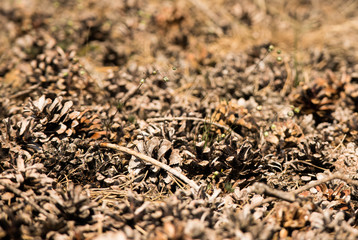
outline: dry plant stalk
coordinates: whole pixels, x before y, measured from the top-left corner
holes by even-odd
[[[136,151],[129,148],[110,143],[99,143],[99,146],[103,148],[108,148],[112,149],[132,155],[146,162],[156,166],[163,169],[182,180],[197,192],[198,192],[199,188],[199,187],[195,182],[191,180],[181,173],[167,165],[152,158]]]
[[[275,198],[284,200],[290,202],[294,202],[299,198],[301,198],[297,195],[302,192],[310,189],[323,183],[325,183],[335,179],[339,179],[347,183],[347,184],[351,184],[357,186],[358,186],[358,181],[354,180],[349,177],[348,177],[342,173],[337,172],[335,173],[330,175],[324,178],[310,183],[290,192],[287,192],[275,189],[272,188],[263,183],[256,183],[253,185],[253,189],[252,191],[258,194],[265,194],[273,197],[266,199],[259,203],[252,206],[251,207],[253,208],[261,205],[265,203],[273,201]]]

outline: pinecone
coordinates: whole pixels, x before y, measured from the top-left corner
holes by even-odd
[[[44,171],[44,165],[40,164],[29,165],[25,163],[24,157],[26,157],[23,150],[20,150],[17,154],[16,162],[17,168],[10,169],[2,172],[0,176],[0,180],[12,185],[16,188],[22,191],[29,191],[33,193],[39,194],[43,194],[44,190],[52,187],[53,179],[50,178],[45,174],[41,172]]]
[[[335,109],[335,105],[340,97],[339,94],[343,87],[344,79],[338,81],[334,75],[331,71],[326,78],[317,78],[307,84],[305,84],[292,93],[291,100],[295,106],[298,106],[303,114],[313,114],[317,124],[321,122],[333,120],[331,114]]]
[[[358,111],[358,84],[356,81],[354,82],[349,78],[351,81],[344,86],[344,90],[346,106],[350,109],[356,112]]]
[[[53,180],[43,173],[44,168],[42,164],[36,164],[32,165],[25,162],[23,152],[22,150],[17,153],[16,164],[16,168],[6,170],[0,173],[0,237],[6,239],[23,239],[26,237],[39,237],[45,234],[49,230],[45,226],[47,222],[59,226],[55,218],[55,215],[42,208],[48,202],[52,186],[53,186]]]
[[[54,44],[53,48],[46,49],[41,53],[37,55],[35,59],[30,62],[30,68],[24,73],[29,84],[39,84],[39,89],[42,94],[47,94],[54,93],[57,95],[81,95],[81,91],[85,89],[87,92],[86,100],[89,96],[93,97],[96,92],[95,87],[95,82],[81,65],[76,57],[76,52],[73,51],[66,53],[59,47]]]
[[[321,142],[316,139],[318,138],[305,138],[298,144],[298,148],[288,153],[289,159],[295,159],[307,162],[309,164],[303,164],[297,163],[296,165],[301,167],[301,172],[306,171],[317,172],[318,169],[332,169],[332,159],[329,153],[331,146],[326,142]],[[310,163],[313,164],[314,165],[310,165]]]
[[[40,145],[45,142],[56,136],[61,138],[67,136],[86,137],[91,137],[96,138],[103,133],[99,131],[101,127],[101,122],[96,115],[88,117],[85,115],[87,111],[80,112],[71,110],[73,103],[72,101],[63,101],[63,97],[58,97],[52,100],[43,96],[36,101],[30,101],[30,106],[23,112],[28,112],[31,114],[27,118],[22,120],[18,125],[17,134],[17,139],[26,143],[31,143],[36,145]]]
[[[288,120],[279,122],[274,122],[270,127],[271,132],[269,133],[268,131],[268,135],[265,139],[272,144],[276,146],[280,146],[280,149],[284,149],[284,148],[296,146],[304,137],[303,132],[300,127],[299,125],[298,125],[293,121],[289,119]]]
[[[219,124],[228,126],[236,132],[244,136],[248,135],[250,133],[257,131],[257,126],[253,118],[246,108],[238,105],[235,101],[231,100],[230,102],[222,101],[217,107],[211,118],[211,121],[219,123]],[[223,133],[228,134],[226,133],[219,129],[218,128],[217,132],[220,136]]]
[[[328,184],[323,183],[317,186],[309,191],[305,191],[299,194],[299,196],[308,197],[312,197],[314,200],[314,202],[319,202],[321,207],[324,209],[326,208],[331,209],[345,211],[346,213],[351,215],[354,214],[354,207],[351,201],[351,191],[345,183],[341,182],[340,184]]]
[[[273,215],[274,215],[272,220],[281,227],[279,234],[281,238],[287,238],[292,232],[292,230],[305,228],[309,220],[310,215],[312,210],[314,210],[313,204],[309,202],[304,202],[300,203],[296,202],[293,203],[281,202],[278,204],[276,204],[273,210]]]
[[[241,211],[237,212],[228,210],[224,211],[220,219],[221,224],[216,225],[217,234],[225,239],[272,239],[274,234],[278,232],[279,228],[277,224],[265,223],[261,221],[255,217],[255,213],[251,212],[250,207],[246,205]]]
[[[173,148],[171,141],[154,136],[148,138],[143,136],[141,140],[138,139],[134,141],[137,151],[160,161],[170,166],[180,172],[181,172],[180,166],[182,159],[179,154],[179,150]],[[165,171],[155,166],[148,164],[144,163],[143,161],[132,156],[131,160],[129,162],[129,166],[128,171],[132,174],[137,177],[137,181],[141,181],[143,178],[151,184],[158,184],[158,189],[165,189],[169,187],[174,183],[172,177]]]
[[[331,156],[332,154],[332,159],[336,159],[335,160],[333,164],[336,169],[343,172],[344,174],[356,179],[356,175],[358,171],[357,160],[358,162],[358,148],[356,144],[354,143],[349,143],[345,146],[343,146],[338,150],[340,151],[333,152],[332,150]]]
[[[237,186],[241,187],[246,186],[250,183],[260,178],[261,168],[260,154],[259,150],[255,150],[250,142],[243,142],[239,148],[235,148],[231,145],[224,144],[218,143],[213,146],[212,155],[210,165],[211,173],[208,177],[208,179],[211,179],[213,184],[227,191],[231,191],[233,189]]]
[[[348,120],[344,123],[345,127],[342,129],[343,131],[346,135],[346,140],[349,142],[355,142],[358,138],[358,113],[356,112],[348,116]]]
[[[93,207],[97,205],[93,202],[86,196],[82,194],[82,187],[79,185],[74,186],[72,182],[66,191],[58,191],[61,197],[56,200],[55,206],[60,210],[60,216],[67,220],[75,220],[79,224],[84,224],[91,220],[94,213]]]

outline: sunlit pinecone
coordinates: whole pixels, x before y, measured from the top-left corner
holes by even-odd
[[[46,98],[44,95],[37,100],[30,103],[30,105],[25,111],[30,113],[28,117],[17,124],[18,128],[17,133],[17,139],[24,142],[39,145],[49,140],[55,136],[60,137],[68,136],[89,137],[96,138],[100,137],[103,132],[100,131],[101,127],[101,122],[96,115],[86,117],[86,111],[80,112],[71,110],[73,103],[72,101],[64,101],[62,97],[58,97],[54,99]]]
[[[179,149],[174,149],[172,142],[166,139],[161,139],[155,136],[147,137],[141,136],[140,139],[135,140],[134,142],[137,151],[141,153],[151,157],[175,169],[180,172],[182,171],[180,167],[182,159],[179,153]],[[161,189],[169,187],[174,183],[172,178],[167,172],[160,168],[151,164],[147,164],[142,160],[132,156],[129,162],[129,173],[133,174],[137,179],[137,181],[141,181],[144,177],[144,180],[151,184],[158,184],[158,189]]]
[[[332,210],[343,211],[347,214],[352,216],[354,213],[354,206],[352,200],[351,201],[352,195],[352,188],[344,182],[337,179],[329,182],[323,183],[303,192],[298,195],[301,197],[305,197],[305,198],[309,197],[323,209],[330,209]],[[322,173],[318,173],[317,178],[318,180],[323,178],[327,176],[326,174]]]
[[[304,135],[302,130],[300,126],[298,125],[293,121],[289,119],[288,120],[279,122],[274,122],[274,123],[270,125],[270,130],[265,138],[265,140],[276,146],[280,146],[282,148],[292,147],[295,146],[303,139]]]
[[[212,114],[211,121],[218,123],[225,126],[229,126],[232,130],[238,133],[246,136],[250,132],[254,132],[257,130],[257,126],[252,116],[247,109],[243,107],[238,105],[235,101],[232,100],[228,102],[223,100],[216,108],[214,113]],[[221,133],[228,134],[223,129],[217,129],[217,134],[223,134]],[[214,125],[212,128],[216,128]]]
[[[333,157],[332,158],[336,159],[333,164],[336,169],[340,171],[347,176],[348,176],[352,178],[357,178],[356,175],[358,172],[358,164],[357,166],[358,158],[358,148],[356,144],[352,142],[348,143],[345,147],[344,145],[340,147],[338,151],[332,151],[331,156]]]

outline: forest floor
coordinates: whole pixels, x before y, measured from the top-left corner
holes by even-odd
[[[160,0],[86,1],[2,0],[0,7],[0,188],[0,239],[274,239],[358,239],[358,29],[358,1],[200,0],[164,1]]]

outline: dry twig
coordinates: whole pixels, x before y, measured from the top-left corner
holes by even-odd
[[[143,84],[143,82],[139,82],[141,83],[137,86],[130,89],[120,101],[119,104],[122,106],[124,106],[130,98],[134,96],[139,90]],[[118,108],[117,109],[118,111]]]
[[[26,89],[18,92],[14,94],[9,97],[11,99],[17,98],[28,94],[35,90],[37,90],[41,85],[41,83],[40,83],[33,85]]]
[[[358,186],[358,181],[356,180],[351,179],[349,176],[345,175],[342,173],[337,172],[335,173],[330,175],[320,180],[319,180],[312,182],[293,191],[291,192],[296,195],[311,188],[321,184],[324,183],[328,182],[335,179],[339,179],[349,184],[356,186]]]
[[[252,191],[258,194],[266,194],[270,196],[275,197],[273,198],[269,198],[269,201],[265,201],[265,200],[260,203],[253,206],[251,207],[256,207],[263,204],[271,201],[275,199],[275,198],[280,199],[290,202],[294,202],[299,198],[298,194],[302,192],[310,189],[314,187],[323,183],[325,183],[335,179],[339,179],[349,184],[353,185],[358,186],[358,181],[354,180],[347,176],[341,173],[337,172],[337,173],[332,174],[324,178],[310,183],[290,192],[287,192],[275,189],[272,188],[263,183],[256,183],[253,185],[253,189]]]
[[[109,143],[100,143],[99,146],[103,148],[108,148],[112,149],[132,155],[146,162],[161,168],[182,180],[197,192],[199,190],[199,186],[193,181],[191,180],[181,173],[167,165],[152,158],[129,148]]]

